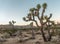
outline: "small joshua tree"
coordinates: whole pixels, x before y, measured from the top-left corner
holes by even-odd
[[[35,34],[33,28],[33,22],[31,22],[30,25],[32,27],[31,31],[32,29],[32,39],[35,39]]]
[[[53,31],[52,31],[54,35],[54,33],[54,29],[55,25],[54,21],[49,21],[51,20],[47,19],[46,27],[45,28],[47,29],[48,33],[48,41],[51,41],[52,33],[51,34],[50,29],[52,29]],[[47,18],[47,17],[46,16],[46,18]]]
[[[15,25],[16,21],[11,20],[13,21],[9,21],[9,25],[13,27],[11,28],[14,29],[14,23]],[[12,32],[11,31],[9,32],[12,37]]]
[[[14,30],[14,24],[17,22],[13,20],[11,21],[9,21],[9,23],[13,28]]]
[[[49,25],[50,23],[53,24],[53,22],[52,21],[50,21],[50,18],[52,17],[52,14],[51,13],[49,17],[47,15],[44,15],[46,8],[47,8],[47,4],[46,3],[43,3],[42,8],[43,8],[42,13],[40,16],[39,11],[41,9],[41,5],[40,4],[37,4],[36,8],[32,8],[30,9],[30,13],[27,15],[27,17],[23,17],[23,20],[27,22],[27,21],[34,21],[39,29],[41,29],[42,36],[44,41],[47,41],[46,37],[45,38],[44,29],[45,29],[45,27],[48,29],[51,29],[46,27],[49,27]],[[41,26],[38,25],[38,22],[37,19],[39,20]],[[49,37],[49,39],[48,40],[50,41],[51,40],[51,37]],[[49,36],[51,36],[49,31],[48,31],[49,32],[48,34],[49,34]],[[37,19],[36,18],[37,17]],[[45,25],[47,25],[45,26]]]

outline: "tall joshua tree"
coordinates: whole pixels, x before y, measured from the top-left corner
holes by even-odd
[[[46,25],[46,28],[50,26],[48,24],[50,24],[50,23],[53,24],[52,21],[50,21],[51,16],[52,17],[52,14],[50,14],[50,16],[48,17],[47,15],[44,15],[45,11],[47,7],[47,4],[46,3],[43,3],[42,7],[43,9],[42,9],[42,14],[40,16],[39,12],[41,8],[41,5],[40,4],[37,4],[36,8],[32,8],[30,9],[30,13],[27,15],[27,17],[23,17],[23,20],[27,22],[27,21],[34,21],[39,29],[41,29],[42,37],[43,37],[44,41],[48,41],[48,40],[50,41],[51,40],[51,37],[48,38],[48,40],[46,38],[44,33],[44,30],[45,28],[44,27]],[[38,25],[38,22],[37,19],[39,20],[41,26]],[[48,31],[49,33],[48,32],[49,36],[51,36],[49,31]],[[36,19],[36,17],[38,18]],[[50,22],[48,23],[48,22]],[[49,29],[49,28],[48,28]]]

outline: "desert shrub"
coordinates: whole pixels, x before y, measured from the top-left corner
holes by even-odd
[[[2,31],[5,33],[5,32],[11,35],[11,37],[13,33],[17,32],[17,30],[15,29],[7,29]]]
[[[10,36],[10,34],[9,34],[6,32],[3,34],[4,38],[9,38]]]

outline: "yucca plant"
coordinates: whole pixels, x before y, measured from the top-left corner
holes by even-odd
[[[35,22],[37,27],[38,27],[39,30],[40,28],[42,35],[44,41],[46,41],[44,42],[49,41],[51,40],[50,36],[51,38],[50,32],[48,30],[49,33],[48,33],[50,37],[49,36],[48,40],[46,38],[43,30],[46,28],[44,26],[46,25],[46,27],[47,29],[51,29],[49,28],[49,24],[48,25],[45,24],[49,23],[52,23],[53,26],[53,24],[50,20],[50,19],[52,16],[52,15],[51,13],[49,17],[44,15],[45,11],[47,7],[47,5],[48,4],[44,3],[42,5],[43,11],[42,9],[42,14],[40,16],[39,12],[41,8],[41,5],[39,4],[37,4],[36,8],[32,8],[31,7],[30,12],[27,16],[30,16],[28,17],[23,17],[23,20],[27,22],[28,21],[34,21]],[[35,17],[37,17],[39,21],[41,26],[38,25],[38,21],[37,20]],[[45,20],[45,21],[44,22],[44,20]],[[47,28],[47,27],[48,27],[48,28]]]
[[[14,24],[17,22],[13,20],[11,21],[9,21],[9,25],[11,25],[14,30]]]

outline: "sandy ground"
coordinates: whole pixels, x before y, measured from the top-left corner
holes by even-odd
[[[1,44],[36,44],[37,40],[38,42],[39,40],[40,44],[45,44],[45,42],[43,40],[42,35],[38,34],[35,34],[35,39],[29,39],[29,38],[33,35],[29,34],[27,34],[27,32],[23,32],[23,35],[26,35],[29,37],[25,37],[23,36],[23,40],[24,40],[28,39],[27,41],[21,42],[23,43],[19,42],[20,38],[18,36],[14,37],[12,37],[8,38],[6,42],[4,42],[0,43]],[[49,43],[48,42],[48,44],[49,44]]]
[[[20,38],[18,36],[14,37],[12,37],[8,38],[6,42],[0,43],[3,44],[35,44],[36,41],[38,41],[42,42],[43,40],[41,35],[35,35],[35,39],[30,39],[28,38],[31,38],[32,35],[30,34],[26,34],[28,33],[24,32],[23,35],[27,35],[28,37],[23,37],[23,40],[28,39],[30,40],[25,41],[21,43],[19,42]]]
[[[33,39],[20,43],[19,40],[21,38],[16,37],[7,39],[7,41],[2,43],[5,44],[35,44],[36,41],[41,41],[39,42],[43,41],[38,39],[40,38],[37,34],[36,39],[31,40]],[[25,38],[25,39],[29,39],[27,38],[29,37]]]

